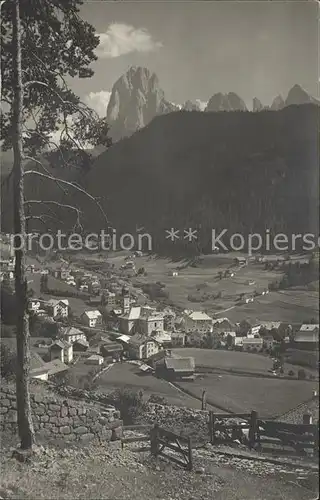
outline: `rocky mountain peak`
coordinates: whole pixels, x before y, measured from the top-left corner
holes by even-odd
[[[281,95],[277,95],[272,102],[271,106],[270,107],[271,110],[278,110],[282,109],[285,105],[285,102]]]
[[[245,111],[247,110],[246,106],[244,102],[236,93],[230,92],[227,94],[223,94],[220,92],[213,95],[208,102],[207,106],[205,111],[216,111],[214,112],[221,111]]]
[[[253,112],[258,112],[264,109],[264,107],[260,100],[258,98],[254,97],[253,100]]]
[[[305,90],[300,86],[300,85],[296,84],[289,90],[285,103],[286,106],[291,105],[296,105],[312,103],[318,103],[319,105],[319,101],[318,101],[314,98]]]
[[[193,102],[189,100],[187,100],[184,104],[182,108],[183,110],[188,111],[201,111],[200,105],[199,102]]]
[[[107,110],[107,119],[110,125],[110,135],[115,141],[122,137],[129,136],[137,130],[147,125],[156,115],[176,111],[177,107],[165,100],[165,96],[163,91],[160,87],[157,75],[146,68],[137,66],[132,66],[128,71],[117,80],[113,86]]]

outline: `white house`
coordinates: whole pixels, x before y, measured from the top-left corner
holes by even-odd
[[[94,354],[92,355],[86,359],[85,363],[87,364],[94,365],[99,365],[103,364],[104,359],[103,356],[96,354]]]
[[[128,334],[132,334],[135,326],[137,323],[140,317],[141,313],[141,307],[132,307],[128,313],[123,315],[119,317],[120,321],[120,329],[121,333]]]
[[[130,338],[128,345],[128,349],[130,357],[134,359],[146,359],[155,354],[158,353],[161,348],[160,344],[155,340],[151,337],[147,338],[141,335],[137,334]]]
[[[164,320],[163,316],[159,313],[154,313],[149,316],[141,317],[139,319],[139,329],[140,333],[145,334],[143,335],[149,336],[154,332],[163,333],[164,331]]]
[[[101,313],[97,310],[93,310],[89,311],[84,311],[81,316],[82,323],[86,325],[93,328],[102,324],[102,317]]]
[[[171,332],[155,331],[157,332],[152,333],[152,338],[162,345],[168,345],[172,343],[172,336]]]
[[[185,310],[183,316],[185,328],[186,332],[200,332],[198,333],[213,332],[213,322],[212,318],[205,313],[201,311],[197,311]]]
[[[261,327],[261,323],[257,324],[255,324],[255,325],[251,327],[251,332],[250,330],[251,335],[258,335],[260,331]],[[249,335],[248,336],[249,338]]]
[[[68,363],[72,362],[73,358],[73,346],[64,340],[61,339],[54,342],[54,343],[49,346],[50,360],[58,359],[63,363]]]
[[[75,341],[80,340],[87,341],[86,336],[82,331],[77,328],[73,327],[66,327],[62,332],[62,338],[68,342],[70,343],[74,343]]]
[[[68,299],[63,299],[59,300],[53,299],[51,299],[45,303],[45,308],[49,316],[53,318],[62,317],[68,317],[69,311],[69,303]]]
[[[34,312],[36,312],[40,310],[41,306],[41,302],[40,300],[35,298],[30,298],[28,302],[28,310]]]

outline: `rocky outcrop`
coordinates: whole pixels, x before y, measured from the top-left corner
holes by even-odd
[[[276,111],[280,110],[280,109],[284,108],[285,104],[283,97],[280,95],[278,95],[278,96],[274,98],[270,107],[271,110]]]
[[[206,105],[205,111],[209,112],[226,111],[246,111],[247,108],[244,102],[237,94],[231,92],[227,94],[217,93],[212,96],[208,102],[207,107]]]
[[[301,85],[296,84],[289,90],[288,95],[285,101],[285,106],[293,105],[311,104],[310,103],[316,104],[320,104],[320,101],[318,101],[313,97],[305,90],[300,86]]]
[[[259,112],[263,110],[264,108],[263,104],[261,102],[258,98],[254,97],[253,102],[253,112]]]
[[[122,433],[122,422],[120,419],[120,413],[111,405],[103,408],[87,404],[83,402],[78,402],[60,398],[49,394],[36,393],[31,395],[31,403],[34,427],[37,439],[62,439],[65,441],[77,441],[86,442],[94,440],[102,440],[107,441],[119,439]],[[17,421],[16,398],[15,392],[12,388],[1,387],[0,394],[0,428],[1,432],[8,432],[15,433],[17,430]]]
[[[274,98],[270,107],[271,110],[280,110],[285,106],[285,102],[281,95],[278,95],[278,96]]]
[[[107,110],[107,120],[110,126],[110,134],[113,140],[117,140],[121,138],[132,134],[149,123],[155,116],[179,110],[179,108],[166,100],[163,90],[160,87],[157,75],[142,67],[131,67],[128,71],[117,80],[113,87]]]
[[[199,103],[193,102],[189,100],[187,100],[184,104],[182,109],[186,111],[201,111]]]

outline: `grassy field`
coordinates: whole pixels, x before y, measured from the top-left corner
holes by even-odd
[[[214,368],[224,370],[238,370],[247,373],[253,374],[271,375],[267,372],[273,367],[273,363],[270,357],[258,354],[243,352],[231,351],[215,350],[192,348],[182,348],[178,349],[173,349],[173,352],[181,356],[194,357],[195,359],[196,366]],[[286,362],[284,365],[285,374],[290,370],[297,371],[297,367]],[[316,374],[315,370],[305,368],[306,372]]]
[[[265,270],[264,265],[252,262],[247,266],[241,268],[234,264],[234,259],[240,254],[231,253],[223,255],[205,255],[196,267],[187,266],[187,261],[174,262],[172,259],[145,255],[135,259],[136,268],[144,267],[148,275],[133,280],[138,284],[154,283],[158,281],[162,282],[169,295],[169,300],[177,307],[183,309],[187,308],[205,310],[210,314],[214,314],[218,316],[225,315],[235,322],[247,318],[257,321],[268,320],[278,320],[290,322],[301,322],[318,316],[319,311],[318,300],[319,292],[305,289],[293,289],[289,291],[273,292],[263,296],[256,297],[253,303],[247,304],[240,304],[236,301],[242,293],[251,295],[254,291],[261,292],[268,288],[268,284],[275,280],[280,280],[282,276],[281,270]],[[101,265],[101,270],[107,269],[107,262],[114,266],[115,272],[125,277],[127,272],[120,272],[120,268],[129,252],[120,251],[107,254],[91,254],[89,258]],[[218,273],[228,269],[235,273],[233,277],[219,279]],[[76,254],[75,260],[80,264],[88,259],[87,255]],[[172,277],[171,272],[179,268],[178,276]],[[220,291],[222,298],[214,298]],[[255,284],[249,285],[249,281]]]
[[[208,402],[222,407],[229,411],[236,412],[249,412],[254,409],[263,417],[273,417],[286,412],[295,407],[312,396],[312,392],[317,386],[317,382],[292,380],[272,379],[253,377],[242,377],[227,374],[221,375],[209,374],[197,378],[193,383],[185,382],[179,383],[179,387],[184,388],[196,396],[201,397],[202,391],[206,389]]]
[[[115,365],[98,379],[99,383],[99,391],[103,391],[110,392],[115,389],[129,389],[134,391],[143,390],[145,396],[155,395],[163,397],[169,405],[184,406],[201,409],[201,402],[185,394],[167,382],[157,378],[152,375],[142,375],[137,366],[127,363],[120,363]]]

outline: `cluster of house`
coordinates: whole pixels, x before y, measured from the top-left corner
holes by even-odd
[[[0,241],[0,282],[12,281],[14,277],[15,259],[13,246],[11,244],[9,238],[3,237],[1,234]]]

